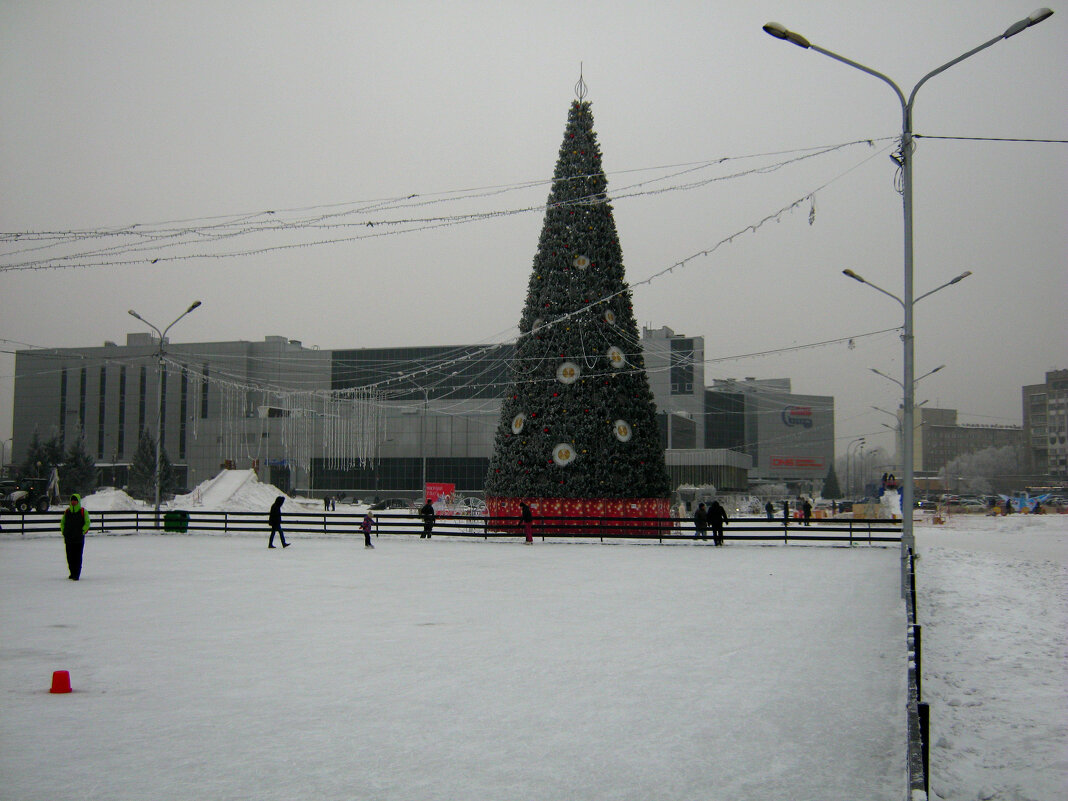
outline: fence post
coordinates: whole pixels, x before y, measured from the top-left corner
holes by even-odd
[[[924,792],[929,795],[929,780],[930,776],[929,761],[929,746],[930,724],[929,705],[925,702],[920,702],[917,707],[920,726],[921,748],[923,771],[923,778]]]
[[[914,658],[916,669],[916,675],[917,697],[922,699],[922,626],[914,623],[912,627],[913,635]],[[912,601],[915,605],[915,594]]]

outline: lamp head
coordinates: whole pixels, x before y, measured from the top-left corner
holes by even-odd
[[[128,314],[140,320],[142,319],[138,313],[134,310],[129,308],[128,313]]]
[[[856,273],[851,269],[846,269],[841,272],[845,275],[859,282],[863,283],[867,283],[865,279]]]
[[[192,311],[201,305],[201,301],[197,300],[188,308],[186,313],[187,313]]]
[[[1037,10],[1027,17],[1011,25],[1004,33],[1002,38],[1007,39],[1038,23],[1043,21],[1053,15],[1053,11],[1046,6]]]
[[[968,270],[959,275],[952,279],[949,283],[950,285],[955,284],[959,282],[972,274],[972,271]]]
[[[811,46],[807,39],[800,35],[787,29],[779,23],[775,22],[769,22],[763,26],[763,30],[773,37],[791,42],[801,47],[806,49]]]

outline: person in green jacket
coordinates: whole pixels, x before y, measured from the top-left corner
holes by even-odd
[[[85,536],[90,526],[90,518],[88,512],[81,507],[79,494],[73,494],[70,499],[70,505],[65,511],[61,521],[61,530],[65,544],[68,564],[70,572],[69,579],[77,581],[80,577]]]

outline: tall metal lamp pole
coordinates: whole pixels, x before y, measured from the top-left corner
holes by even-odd
[[[902,114],[902,131],[899,149],[894,157],[902,170],[902,189],[904,224],[904,288],[903,299],[898,299],[904,309],[903,345],[904,349],[904,375],[902,383],[904,391],[903,415],[902,426],[907,433],[913,431],[914,399],[913,258],[913,212],[912,157],[913,147],[912,110],[917,92],[928,80],[958,63],[1004,39],[1009,38],[1050,17],[1054,12],[1048,8],[1041,8],[1025,18],[1016,22],[998,36],[931,71],[915,85],[907,99],[898,85],[885,75],[863,65],[811,43],[804,37],[775,22],[768,22],[762,29],[771,36],[817,52],[875,77],[889,85],[900,102]],[[914,485],[913,444],[911,436],[905,436],[903,441],[904,483],[902,494],[903,519],[902,544],[904,548],[914,548],[912,511],[914,504]]]
[[[159,336],[159,343],[157,353],[157,370],[158,374],[157,391],[157,437],[155,451],[154,498],[155,520],[156,529],[160,528],[161,484],[160,467],[160,455],[162,447],[163,431],[162,407],[164,363],[166,334],[178,321],[201,305],[201,301],[197,300],[162,331],[152,323],[146,320],[133,309],[127,310],[129,314],[152,328]]]

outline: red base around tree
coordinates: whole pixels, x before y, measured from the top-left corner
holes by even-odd
[[[519,532],[520,503],[525,501],[531,508],[534,518],[534,534],[570,534],[577,536],[596,534],[599,530],[625,528],[629,533],[655,535],[669,532],[668,519],[670,515],[670,500],[666,498],[617,499],[613,498],[578,499],[574,498],[530,498],[486,497],[489,530],[511,533]]]

